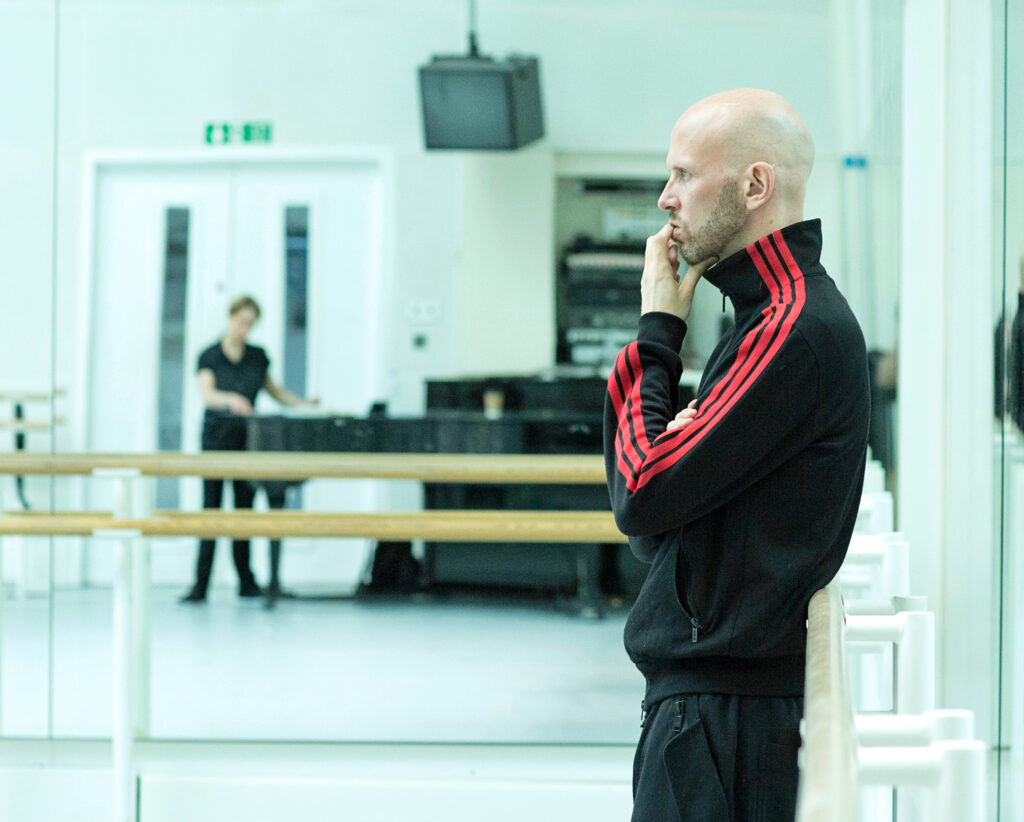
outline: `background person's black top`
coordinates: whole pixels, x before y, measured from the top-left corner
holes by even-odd
[[[224,352],[220,340],[201,352],[196,370],[209,369],[214,373],[216,390],[236,393],[246,397],[253,405],[260,389],[265,386],[269,365],[269,360],[263,348],[246,344],[243,355],[237,363],[231,361]],[[205,413],[202,435],[202,450],[244,450],[246,427],[244,418],[234,414],[226,409],[208,409]]]

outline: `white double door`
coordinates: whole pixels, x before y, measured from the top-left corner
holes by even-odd
[[[196,378],[198,354],[223,334],[231,301],[242,293],[257,299],[263,312],[249,339],[267,350],[273,379],[284,385],[285,336],[291,335],[291,363],[304,352],[305,394],[320,398],[323,411],[363,416],[382,390],[379,325],[385,278],[382,263],[383,193],[381,168],[373,161],[341,161],[330,163],[104,165],[97,173],[95,234],[88,336],[88,375],[84,449],[103,452],[149,452],[175,448],[174,425],[168,442],[167,422],[180,402],[180,451],[198,452],[203,411]],[[284,583],[352,584],[366,561],[364,540],[310,540],[286,539],[281,575]],[[373,511],[378,494],[367,481],[312,480],[301,494],[305,510]],[[187,582],[195,563],[195,540],[153,541],[154,582]],[[184,479],[178,489],[162,487],[162,499],[175,498],[184,510],[202,507],[199,479]],[[109,577],[109,551],[86,548],[85,575],[90,582]],[[217,550],[214,582],[234,582],[228,547],[223,539]],[[252,560],[258,579],[266,580],[265,541],[255,540]],[[276,413],[282,409],[262,391],[256,413]],[[102,490],[89,491],[92,505],[103,505]]]

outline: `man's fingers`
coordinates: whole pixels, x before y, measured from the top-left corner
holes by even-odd
[[[646,248],[649,254],[652,251],[667,251],[672,228],[671,224],[667,224],[655,234],[648,237]]]
[[[667,253],[669,262],[672,268],[674,279],[679,283],[679,276],[678,272],[679,264],[679,250],[677,244],[669,242]]]
[[[687,408],[692,409],[696,409],[697,403],[697,399],[695,398],[688,404]]]
[[[695,407],[696,399],[690,403],[687,408],[679,412],[674,419],[669,422],[666,428],[668,432],[685,426],[691,423],[697,414]]]

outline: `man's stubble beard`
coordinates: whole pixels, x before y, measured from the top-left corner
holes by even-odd
[[[721,260],[721,252],[743,229],[747,221],[748,213],[741,201],[738,190],[738,177],[724,182],[712,206],[710,215],[702,224],[691,232],[691,237],[679,246],[680,256],[691,266],[716,255]]]

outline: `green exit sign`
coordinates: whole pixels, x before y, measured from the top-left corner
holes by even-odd
[[[241,124],[219,123],[208,123],[205,128],[205,143],[210,144],[253,143],[270,143],[272,139],[272,124],[268,122],[247,122]]]

